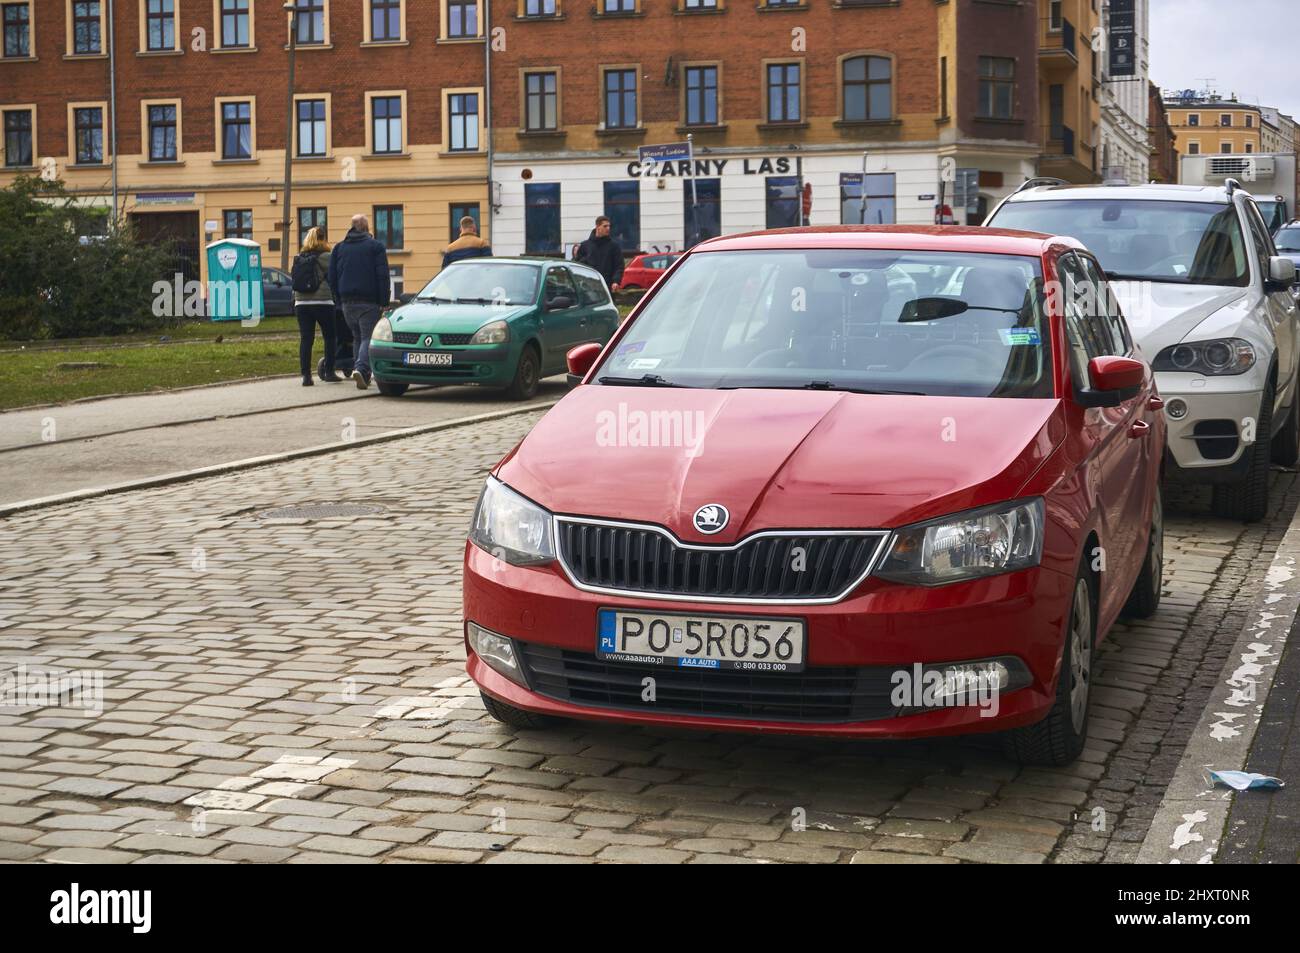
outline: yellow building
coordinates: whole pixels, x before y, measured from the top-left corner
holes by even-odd
[[[1099,93],[1102,81],[1102,55],[1093,49],[1092,35],[1100,26],[1100,15],[1094,0],[1039,0],[1039,99],[1042,154],[1039,161],[1039,174],[1077,183],[1097,182],[1100,178],[1097,151],[1100,121]]]
[[[1174,133],[1178,152],[1183,155],[1212,154],[1241,154],[1265,151],[1262,140],[1262,119],[1260,107],[1238,102],[1233,99],[1222,99],[1212,94],[1204,97],[1185,97],[1164,100],[1169,122]]]

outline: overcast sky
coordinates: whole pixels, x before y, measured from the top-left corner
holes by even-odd
[[[1292,35],[1300,6],[1295,0],[1151,0],[1150,77],[1162,89],[1203,89],[1209,76],[1214,79],[1213,87],[1225,98],[1235,93],[1241,101],[1275,106],[1292,116],[1300,115],[1300,73],[1297,69]]]

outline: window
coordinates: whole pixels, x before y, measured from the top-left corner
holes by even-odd
[[[297,0],[298,12],[294,18],[296,25],[296,44],[317,45],[326,43],[325,0]]]
[[[102,35],[101,2],[73,2],[71,28],[72,34],[72,52],[76,55],[93,55],[102,53]]]
[[[1245,122],[1245,126],[1248,128],[1253,128],[1253,116],[1249,114],[1244,116]]]
[[[844,59],[842,66],[843,98],[843,119],[850,122],[888,120],[892,118],[892,63],[889,58],[877,56],[855,56]],[[946,87],[942,94],[946,96]],[[943,65],[946,71],[946,61]]]
[[[253,234],[252,211],[248,209],[241,209],[237,210],[223,210],[224,238],[252,239]]]
[[[6,167],[30,167],[33,163],[33,112],[29,108],[19,110],[7,110],[3,111],[4,141],[4,163]]]
[[[1232,143],[1224,141],[1220,143],[1220,150],[1221,154],[1231,154],[1233,150],[1232,149]]]
[[[146,0],[145,13],[145,47],[147,51],[170,51],[176,49],[176,25],[174,0]]]
[[[631,13],[636,12],[636,0],[602,0],[601,11],[606,14]]]
[[[1062,29],[1062,0],[1049,0],[1048,11],[1049,30],[1056,31]]]
[[[455,93],[448,96],[450,151],[477,151],[479,147],[479,98],[477,93]]]
[[[371,0],[370,27],[370,42],[387,42],[400,41],[402,37],[402,0]]]
[[[297,152],[298,157],[325,157],[328,151],[326,113],[326,102],[322,99],[301,99],[296,102]]]
[[[389,250],[404,250],[404,223],[403,206],[399,205],[374,206],[374,217],[375,237]]]
[[[1064,86],[1060,84],[1052,84],[1048,86],[1049,114],[1049,139],[1055,141],[1064,140]]]
[[[1194,127],[1198,127],[1200,123],[1200,118],[1199,114],[1193,113],[1188,115],[1188,125]]]
[[[147,105],[148,162],[173,162],[178,160],[177,119],[177,106],[173,104]]]
[[[940,83],[940,118],[945,119],[949,117],[948,94],[948,61],[946,56],[942,56],[939,61],[940,75],[939,81]]]
[[[598,274],[585,271],[573,270],[572,277],[579,293],[579,303],[585,307],[599,307],[611,304],[608,290],[603,278]]]
[[[635,69],[609,69],[604,72],[604,85],[605,129],[636,128],[638,122],[637,111],[637,73]]]
[[[460,236],[460,220],[467,215],[474,220],[476,229],[481,235],[481,219],[479,203],[454,203],[449,206],[450,240],[455,241]]]
[[[525,183],[525,254],[555,255],[562,253],[561,240],[561,186],[557,183],[530,183]]]
[[[104,163],[104,149],[103,108],[99,106],[73,107],[75,147],[74,152],[76,165],[98,165]]]
[[[248,159],[252,157],[252,137],[253,131],[251,102],[243,101],[221,103],[221,136],[222,140],[221,153],[223,159]]]
[[[801,120],[800,97],[800,64],[794,63],[767,64],[767,121],[772,123],[781,122],[797,122]]]
[[[684,184],[683,192],[685,236],[685,247],[691,247],[701,241],[721,235],[721,213],[720,179],[692,179]]]
[[[979,88],[978,115],[982,118],[1011,119],[1013,115],[1014,101],[1014,85],[1015,63],[1014,59],[997,57],[979,57]]]
[[[714,66],[687,67],[685,71],[686,125],[719,125],[718,92],[718,68]]]
[[[841,224],[895,224],[895,177],[893,173],[881,174],[841,173],[839,178],[840,192]]]
[[[1246,143],[1244,149],[1245,153],[1249,154],[1253,152],[1253,143]]]
[[[30,5],[26,3],[5,3],[3,7],[3,56],[7,58],[22,58],[31,56],[30,33]]]
[[[251,27],[250,0],[220,0],[221,19],[219,41],[219,47],[224,48],[251,47]]]
[[[794,227],[801,224],[801,198],[798,177],[786,176],[779,177],[771,176],[765,179],[766,205],[766,228],[775,228]]]
[[[604,215],[610,219],[611,227],[611,236],[624,251],[632,251],[640,247],[640,181],[615,180],[603,182],[604,198]]]
[[[1220,114],[1220,126],[1225,127],[1229,127],[1233,126],[1231,114]]]
[[[525,73],[526,129],[532,131],[553,130],[558,128],[558,81],[556,72]]]
[[[397,301],[404,292],[404,265],[390,265],[389,271],[390,283],[390,301]]]
[[[1196,155],[1200,154],[1200,145],[1199,141],[1188,141],[1188,155]]]
[[[717,10],[717,0],[685,0],[684,9],[689,10]]]
[[[402,118],[402,100],[400,96],[376,96],[371,99],[371,121],[372,153],[377,154],[401,154],[404,148]]]
[[[477,0],[451,0],[447,6],[447,35],[451,38],[458,38],[475,37],[479,35],[478,20],[478,5]]]
[[[313,228],[319,228],[324,236],[327,232],[327,208],[323,207],[298,208],[299,248],[304,244],[308,233]]]
[[[525,0],[524,7],[524,16],[532,17],[541,16],[552,16],[556,15],[556,0]]]
[[[766,7],[792,7],[801,6],[806,0],[765,0]]]

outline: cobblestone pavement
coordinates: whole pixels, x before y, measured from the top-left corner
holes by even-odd
[[[488,718],[463,672],[459,584],[463,533],[484,473],[538,418],[532,413],[344,453],[26,514],[0,522],[0,671],[75,670],[103,677],[103,713],[71,707],[0,708],[0,859],[97,862],[320,861],[1020,862],[1130,860],[1235,631],[1262,566],[1284,530],[1300,490],[1293,474],[1277,474],[1280,503],[1273,519],[1251,528],[1209,519],[1195,494],[1169,501],[1167,603],[1152,621],[1118,628],[1101,656],[1090,743],[1079,763],[1063,770],[1019,769],[986,740],[857,743],[634,729],[571,723],[552,731],[511,733]],[[269,507],[320,500],[381,504],[383,515],[307,522],[262,517]]]

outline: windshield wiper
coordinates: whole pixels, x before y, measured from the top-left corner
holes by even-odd
[[[763,384],[724,386],[718,389],[794,389],[836,391],[862,394],[877,395],[928,396],[922,392],[870,388],[837,384],[828,380],[815,380],[802,384]]]
[[[1105,277],[1111,281],[1145,281],[1167,283],[1187,284],[1192,283],[1189,279],[1172,276],[1132,275],[1109,271],[1105,271]]]
[[[453,303],[453,299],[440,297],[435,295],[431,295],[427,296],[417,296],[416,300],[438,303]]]
[[[605,376],[598,379],[599,383],[603,385],[631,386],[676,387],[683,386],[674,383],[656,374],[647,374],[638,378],[609,376]]]
[[[465,298],[459,298],[455,299],[455,303],[460,304],[466,303],[485,304],[494,304],[498,302],[493,299],[481,297],[467,297]]]

